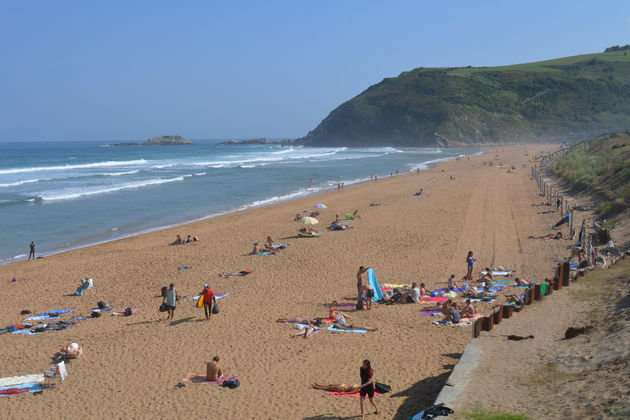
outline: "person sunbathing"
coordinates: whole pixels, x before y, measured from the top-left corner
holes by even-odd
[[[464,307],[461,309],[460,313],[461,317],[464,317],[471,318],[476,314],[478,313],[477,309],[473,306],[470,300],[471,299],[467,299],[465,303],[466,303]]]
[[[443,318],[447,321],[451,321],[454,325],[455,324],[459,323],[460,319],[460,312],[458,306],[456,302],[453,302],[451,308],[445,313],[445,317]]]
[[[351,394],[359,392],[358,384],[352,384],[354,385],[346,384],[331,384],[325,385],[321,384],[313,383],[311,388],[315,389],[333,392],[336,392],[344,394]]]
[[[312,234],[314,233],[312,229],[313,228],[309,226],[308,228],[304,227],[299,229],[299,232],[305,234]]]
[[[330,226],[329,229],[332,230],[348,230],[349,228],[350,227],[341,224],[336,221],[333,221]]]
[[[352,218],[356,220],[360,219],[360,217],[358,213],[358,210],[355,210],[352,215]]]
[[[295,318],[281,318],[276,320],[276,322],[281,323],[285,323],[304,324],[317,324],[317,320],[313,320],[306,318],[297,317]]]
[[[307,326],[299,329],[301,330],[290,337],[294,338],[297,336],[302,336],[305,338],[310,338],[316,331],[323,330],[324,328],[313,325],[314,324],[309,321],[311,320],[307,320]]]
[[[420,298],[421,298],[426,295],[427,295],[431,292],[428,292],[426,288],[424,283],[421,283],[420,286]]]
[[[206,379],[209,381],[215,381],[223,377],[223,373],[222,369],[218,363],[220,359],[218,356],[214,356],[211,362],[207,362],[207,368]]]
[[[480,276],[479,282],[491,282],[495,279],[493,279],[492,271],[490,268],[486,267],[484,271],[485,271],[486,275],[485,273],[481,278]]]
[[[515,280],[515,286],[529,286],[529,282],[526,281],[520,278],[516,277]]]
[[[183,240],[179,234],[178,236],[177,234],[176,239],[173,243],[173,245],[183,244],[184,243]]]
[[[251,251],[249,255],[255,255],[259,253],[261,251],[259,247],[257,242],[255,242],[253,246],[253,250]]]
[[[524,302],[523,301],[518,295],[513,294],[511,295],[506,295],[506,302],[509,303],[514,303],[518,306],[522,306]]]
[[[265,244],[262,248],[261,251],[275,252],[277,250],[275,246],[273,238],[270,236],[268,236]]]
[[[453,274],[452,273],[447,282],[447,285],[448,289],[454,289],[459,287],[455,279],[455,275]]]
[[[471,288],[461,294],[462,297],[465,297],[477,299],[481,299],[489,295],[490,294],[489,287],[488,285],[485,285],[483,290],[482,292],[478,292],[475,288]]]

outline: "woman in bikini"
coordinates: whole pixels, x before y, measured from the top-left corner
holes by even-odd
[[[472,275],[474,263],[476,260],[473,256],[473,251],[469,251],[468,254],[466,261],[467,261],[467,274],[465,278],[465,279],[470,280],[472,280]]]
[[[352,384],[354,385],[346,384],[329,384],[325,385],[321,384],[313,383],[312,386],[313,389],[323,390],[332,392],[336,392],[346,394],[352,394],[358,392],[358,384]]]

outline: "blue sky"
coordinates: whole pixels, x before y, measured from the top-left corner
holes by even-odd
[[[178,2],[142,1],[4,1],[0,2],[0,141],[111,140],[142,139],[161,134],[178,134],[194,139],[270,137],[291,138],[303,136],[340,104],[380,81],[416,67],[505,65],[601,51],[612,45],[630,43],[630,2],[550,1],[353,1],[186,1]]]

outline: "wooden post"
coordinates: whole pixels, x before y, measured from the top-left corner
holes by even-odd
[[[482,330],[483,318],[477,318],[473,323],[473,330],[472,335],[473,333],[473,338],[475,338],[479,337],[480,333]]]
[[[541,286],[540,284],[536,284],[534,287],[534,300],[540,300],[542,297],[541,290]]]
[[[513,312],[514,312],[514,306],[510,305],[504,305],[503,308],[503,318],[509,318],[511,317]]]
[[[493,322],[493,316],[491,315],[486,315],[480,319],[484,320],[483,321],[482,326],[482,330],[485,331],[491,331],[493,327],[494,323]]]
[[[493,323],[496,325],[500,323],[502,321],[503,317],[503,312],[501,306],[498,306],[493,309]]]
[[[570,265],[569,261],[562,263],[561,270],[560,278],[562,286],[569,286]]]

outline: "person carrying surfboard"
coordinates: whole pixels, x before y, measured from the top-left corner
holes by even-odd
[[[216,299],[214,294],[212,290],[210,289],[208,284],[205,284],[203,290],[200,295],[200,299],[203,299],[203,304],[206,320],[209,320],[212,313],[212,303],[216,304]]]

